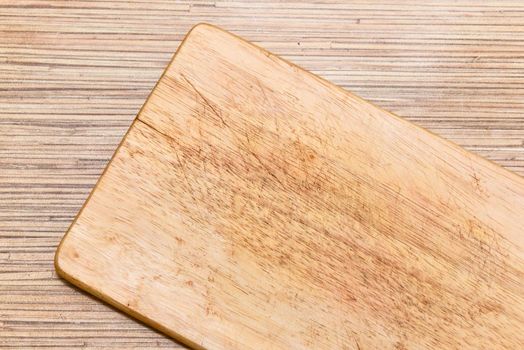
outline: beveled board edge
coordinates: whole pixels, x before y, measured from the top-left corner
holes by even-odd
[[[67,230],[58,247],[55,254],[54,261],[55,268],[59,276],[76,286],[149,326],[160,331],[181,343],[195,349],[206,349],[199,345],[171,330],[159,323],[131,309],[126,305],[121,303],[86,284],[66,272],[60,265],[61,248],[71,229],[81,215],[87,204],[96,190],[101,180],[112,163],[116,155],[126,139],[129,133],[139,118],[145,106],[155,91],[159,83],[176,59],[177,55],[196,28],[206,26],[223,32],[251,45],[265,54],[275,56],[270,52],[236,35],[211,24],[205,23],[198,23],[192,27],[186,35],[139,111],[129,127],[93,188],[73,221]],[[524,185],[524,178],[513,172],[490,160],[469,151],[452,141],[444,138],[428,130],[406,120],[364,99],[321,77],[316,75],[293,63],[279,56],[276,57],[281,60],[305,73],[314,77],[322,84],[332,86],[365,102],[380,110],[384,111],[390,116],[400,121],[400,122],[414,126],[435,138],[443,140],[450,146],[459,150],[464,153],[473,155],[477,160],[490,163],[501,170],[502,168],[506,175],[520,182]]]

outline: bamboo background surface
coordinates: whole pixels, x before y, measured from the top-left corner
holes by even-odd
[[[524,5],[519,1],[428,1],[344,1],[339,2],[243,1],[230,2],[214,1],[175,2],[158,0],[146,2],[102,1],[0,1],[0,348],[64,347],[115,348],[177,348],[171,340],[83,293],[57,277],[52,263],[56,246],[86,198],[123,135],[187,31],[197,22],[210,22],[241,36],[391,111],[524,176]]]

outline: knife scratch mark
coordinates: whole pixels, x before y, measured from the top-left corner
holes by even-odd
[[[188,83],[197,94],[213,112],[221,121],[224,126],[229,127],[229,126],[225,121],[221,114],[217,111],[202,93],[186,78],[184,74],[180,73],[181,77]]]
[[[273,178],[282,186],[284,186],[283,182],[278,178],[275,174],[261,159],[256,153],[244,144],[231,128],[225,121],[221,114],[220,114],[200,91],[189,81],[185,75],[181,73],[180,75],[192,88],[205,103],[221,121],[224,126],[228,127],[232,135],[235,139],[247,152],[253,156],[256,160],[266,171],[269,175]],[[247,137],[248,145],[249,143],[249,137]]]

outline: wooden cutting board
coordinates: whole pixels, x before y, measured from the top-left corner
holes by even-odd
[[[209,25],[198,25],[190,32],[140,112],[60,246],[56,256],[56,268],[64,278],[117,307],[190,346],[214,349],[457,349],[515,349],[524,344],[524,179],[373,105],[233,35]]]

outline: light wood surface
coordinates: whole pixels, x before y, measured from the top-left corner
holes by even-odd
[[[378,349],[419,348],[510,349],[524,344],[524,182],[523,178],[383,110],[330,83],[216,27],[201,24],[192,29],[146,103],[58,249],[55,263],[61,275],[80,287],[193,347],[215,349]]]
[[[195,22],[206,21],[218,24],[390,110],[520,174],[524,174],[524,108],[522,95],[523,77],[524,4],[517,1],[398,1],[393,5],[387,1],[299,2],[215,2],[25,1],[5,1],[0,1],[0,283],[0,348],[64,347],[83,346],[89,348],[142,348],[177,347],[171,340],[141,325],[73,288],[55,276],[52,262],[54,250],[93,186],[133,118],[149,93],[184,35]]]

